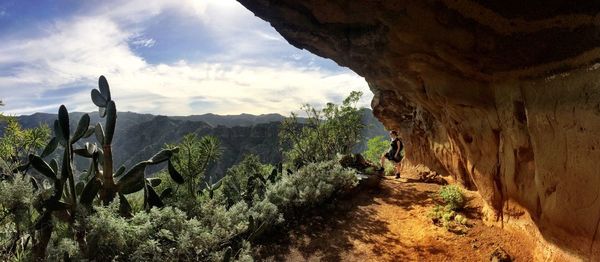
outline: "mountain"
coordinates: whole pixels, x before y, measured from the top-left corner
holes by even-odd
[[[148,159],[162,148],[166,143],[177,143],[185,134],[194,133],[200,137],[206,135],[213,135],[221,141],[223,155],[219,162],[210,168],[209,174],[219,176],[223,175],[225,170],[241,160],[243,156],[250,153],[258,155],[263,162],[275,164],[283,158],[278,151],[279,145],[278,134],[281,121],[286,117],[276,114],[252,115],[248,114],[232,115],[220,115],[210,114],[186,116],[166,116],[125,112],[119,112],[113,143],[113,154],[116,168],[122,165],[130,167],[140,161]],[[374,136],[387,134],[381,123],[374,118],[370,109],[361,109],[363,123],[367,126],[363,131],[363,137],[354,151],[361,152],[366,148],[366,141]],[[16,117],[20,124],[25,128],[32,128],[42,124],[52,125],[57,116],[56,114],[36,113],[31,115]],[[85,113],[73,111],[70,115],[71,128],[76,127],[80,117]],[[97,112],[89,113],[92,123],[104,123],[104,119],[100,118]],[[76,164],[79,170],[86,169],[88,164],[86,159],[80,159]],[[4,129],[0,124],[0,137]],[[150,169],[151,172],[161,167]],[[79,141],[82,145],[86,140]],[[96,141],[90,137],[89,141]]]

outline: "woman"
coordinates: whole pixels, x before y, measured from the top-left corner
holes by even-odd
[[[389,132],[391,141],[390,147],[391,147],[389,151],[382,155],[380,161],[381,167],[383,170],[385,159],[386,159],[392,162],[395,166],[395,167],[396,173],[395,171],[396,178],[400,178],[399,169],[399,165],[395,165],[398,164],[402,159],[401,152],[403,148],[403,144],[402,143],[398,137],[398,135],[397,131],[393,130]]]

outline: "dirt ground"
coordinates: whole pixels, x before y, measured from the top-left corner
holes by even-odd
[[[489,261],[493,251],[499,247],[503,249],[516,261],[532,261],[533,240],[524,233],[503,231],[501,228],[484,226],[481,221],[481,200],[475,192],[464,192],[468,200],[467,207],[463,213],[469,220],[470,227],[465,235],[455,234],[433,224],[428,214],[435,205],[441,203],[436,194],[441,185],[418,182],[416,172],[403,172],[403,178],[386,177],[381,182],[380,188],[363,191],[337,203],[334,208],[314,212],[283,230],[269,234],[259,247],[256,255],[259,261]]]

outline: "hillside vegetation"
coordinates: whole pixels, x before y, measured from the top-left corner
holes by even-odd
[[[127,122],[128,118],[121,119],[105,78],[100,76],[99,87],[91,92],[92,101],[99,109],[99,118],[93,118],[88,114],[81,114],[76,122],[65,106],[61,106],[50,128],[23,129],[14,118],[8,118],[8,127],[0,140],[0,144],[19,145],[0,155],[2,178],[0,182],[0,258],[11,261],[76,260],[119,261],[252,261],[252,245],[258,237],[276,228],[285,228],[287,222],[308,210],[322,207],[354,189],[358,182],[358,170],[340,166],[339,157],[353,153],[363,132],[362,111],[355,107],[361,93],[352,93],[341,105],[327,104],[322,110],[306,104],[307,119],[301,120],[293,114],[279,125],[272,151],[283,157],[275,164],[263,162],[257,154],[238,155],[239,162],[224,172],[224,176],[216,176],[208,172],[210,166],[226,157],[227,140],[213,135],[198,135],[196,127],[214,129],[206,123],[170,119],[166,117],[155,117],[139,124],[127,123],[123,125],[139,132],[127,141],[117,135],[127,134],[127,129],[117,132],[122,122]],[[129,152],[155,151],[136,163],[125,161],[122,166],[113,155],[122,142]],[[159,133],[164,130],[164,136],[173,136],[172,141],[164,137],[158,149],[143,143],[155,137],[143,137],[146,132]],[[174,139],[179,133],[184,139]]]

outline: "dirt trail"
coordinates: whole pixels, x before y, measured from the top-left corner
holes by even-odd
[[[383,180],[379,189],[362,192],[337,204],[335,208],[315,213],[297,222],[290,228],[278,233],[271,234],[258,250],[257,255],[260,261],[440,261],[489,261],[490,254],[499,246],[509,253],[515,261],[533,261],[532,253],[533,241],[524,233],[504,231],[500,228],[484,226],[480,220],[481,200],[475,192],[466,192],[468,203],[465,213],[472,226],[465,235],[457,235],[433,224],[427,214],[435,205],[441,203],[436,194],[440,185],[417,182],[415,172],[410,172],[399,180],[387,177]]]

